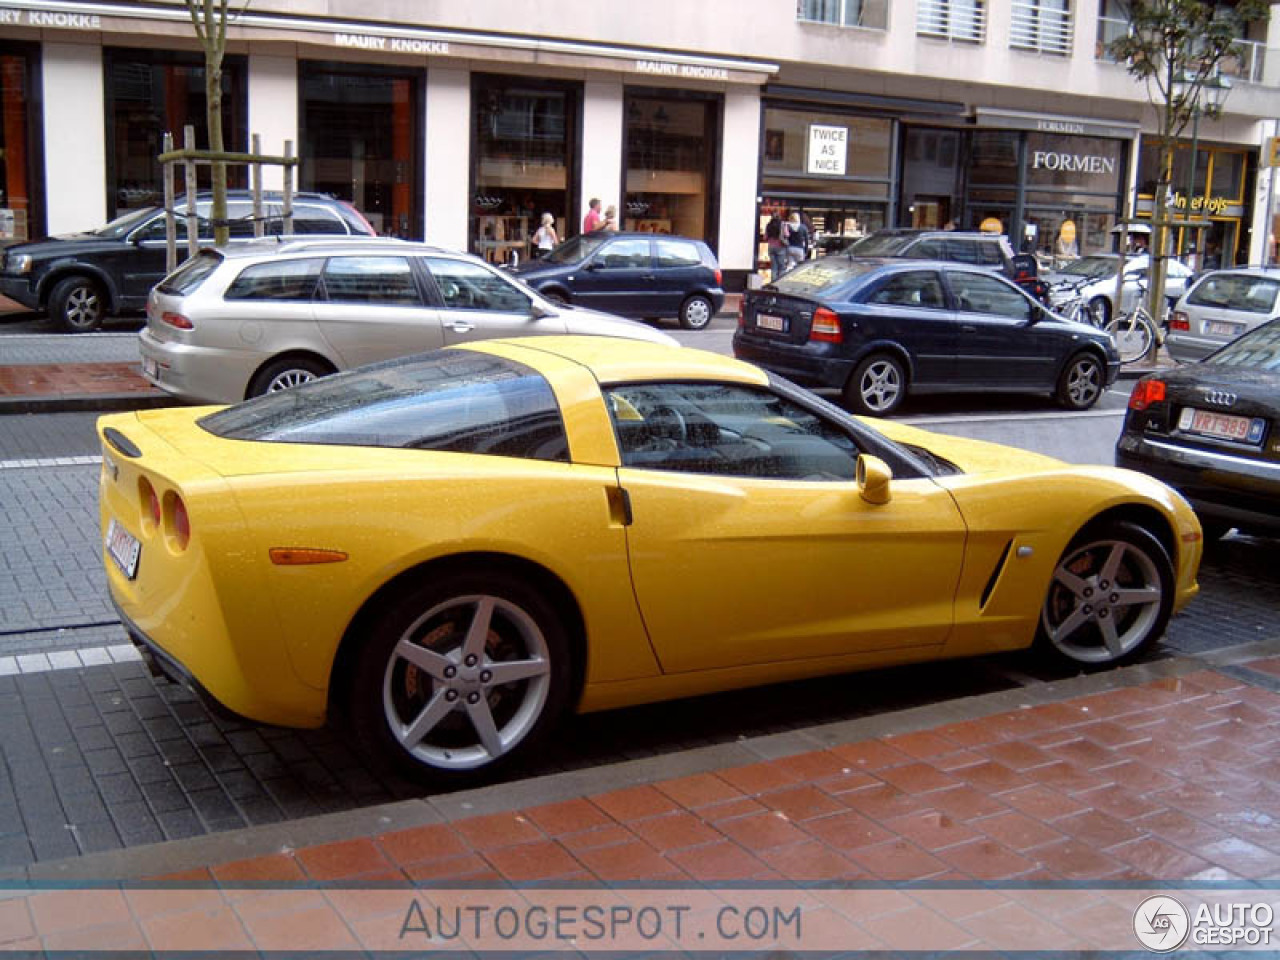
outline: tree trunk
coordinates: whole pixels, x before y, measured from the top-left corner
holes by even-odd
[[[221,90],[222,86],[221,51],[206,51],[205,80],[209,149],[215,153],[224,151]],[[214,161],[211,165],[212,195],[211,218],[214,224],[214,241],[216,246],[225,246],[229,241],[229,228],[226,223],[227,217],[227,173],[225,161]]]

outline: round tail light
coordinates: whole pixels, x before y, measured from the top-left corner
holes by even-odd
[[[176,494],[171,494],[169,506],[169,535],[170,543],[174,550],[180,552],[186,549],[190,541],[191,532],[189,517],[185,504],[181,497]]]

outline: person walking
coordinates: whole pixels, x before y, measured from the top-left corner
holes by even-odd
[[[600,211],[600,206],[601,202],[599,198],[592,198],[589,202],[589,209],[584,218],[582,232],[585,234],[591,233],[599,229],[602,218]]]
[[[765,239],[771,266],[771,280],[777,280],[785,271],[787,264],[787,254],[782,238],[782,221],[775,211],[767,224],[764,231]]]
[[[784,232],[784,241],[786,246],[787,268],[791,269],[803,261],[807,255],[809,237],[807,229],[801,220],[799,212],[792,212]]]
[[[560,242],[554,224],[554,216],[549,212],[543,212],[540,226],[534,235],[533,239],[538,256],[544,256],[548,253]]]

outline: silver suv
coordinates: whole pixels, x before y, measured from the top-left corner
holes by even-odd
[[[182,399],[197,402],[233,402],[285,388],[358,365],[479,339],[565,333],[608,335],[676,345],[677,340],[644,324],[585,309],[551,303],[515,278],[472,256],[432,246],[387,239],[259,241],[221,250],[205,249],[158,284],[147,301],[147,325],[140,334],[141,370],[150,383]]]

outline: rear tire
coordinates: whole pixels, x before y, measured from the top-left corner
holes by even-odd
[[[715,314],[714,305],[707,297],[700,295],[693,295],[686,299],[680,309],[679,320],[682,327],[689,330],[701,330],[709,326]]]
[[[50,293],[49,302],[49,315],[65,330],[72,333],[92,332],[99,329],[106,314],[106,297],[98,283],[85,276],[70,276],[59,281]]]
[[[1086,410],[1093,406],[1101,396],[1104,388],[1105,374],[1101,361],[1091,353],[1081,353],[1071,358],[1060,375],[1055,394],[1058,404],[1069,410]]]
[[[907,379],[905,368],[899,360],[889,354],[877,354],[863,360],[857,367],[844,388],[843,399],[847,408],[856,413],[879,417],[887,416],[896,410],[906,397]]]
[[[305,357],[285,357],[270,362],[255,375],[249,387],[248,398],[281,391],[331,374],[335,371],[327,364],[317,360]]]
[[[1072,540],[1056,565],[1043,605],[1036,643],[1042,651],[1061,666],[1118,666],[1140,658],[1163,634],[1171,612],[1175,585],[1173,565],[1160,541],[1146,529],[1130,522],[1110,522],[1086,528]]]
[[[351,688],[350,715],[359,741],[400,771],[437,784],[455,786],[487,780],[534,751],[567,708],[573,683],[567,633],[552,601],[527,582],[508,575],[461,571],[433,578],[393,601],[373,624],[358,656]]]

